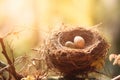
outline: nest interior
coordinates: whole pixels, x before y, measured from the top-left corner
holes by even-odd
[[[84,38],[86,44],[85,47],[87,47],[93,44],[93,42],[97,41],[97,39],[94,39],[94,34],[90,31],[88,31],[84,29],[80,28],[81,29],[77,29],[69,31],[62,32],[59,36],[59,40],[60,44],[64,46],[65,42],[68,41],[72,41],[72,43],[75,36],[80,36]],[[96,35],[96,37],[97,37],[97,36]]]
[[[53,35],[52,34],[52,39],[51,37],[48,46],[47,44],[48,54],[46,59],[49,66],[54,69],[58,69],[57,70],[65,75],[71,74],[74,75],[79,74],[83,74],[85,73],[94,71],[96,68],[95,66],[91,66],[91,64],[100,59],[102,59],[104,60],[106,54],[109,46],[105,39],[103,38],[102,37],[98,32],[91,29],[81,28],[83,27],[77,27],[77,28],[69,30],[65,30],[58,32]],[[82,49],[77,49],[65,47],[64,45],[66,41],[73,41],[73,40],[75,36],[80,36],[84,38],[85,42],[85,47]]]

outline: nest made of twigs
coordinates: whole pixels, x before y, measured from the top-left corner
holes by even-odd
[[[108,50],[109,45],[108,44],[106,40],[99,34],[99,32],[93,29],[89,28],[77,27],[78,28],[73,28],[69,30],[62,30],[57,32],[53,34],[47,43],[49,44],[45,45],[48,47],[46,48],[48,51],[47,58],[46,58],[48,66],[58,70],[60,72],[64,74],[62,75],[73,74],[73,75],[80,74],[86,74],[87,72],[91,72],[95,70],[96,69],[96,65],[91,65],[98,60],[99,62],[99,59],[104,60],[105,57]],[[65,42],[68,41],[73,41],[73,38],[76,36],[80,36],[84,38],[85,42],[85,47],[82,49],[77,49],[65,47]]]

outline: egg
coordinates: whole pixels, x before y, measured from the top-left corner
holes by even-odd
[[[83,37],[79,36],[75,36],[74,39],[74,44],[76,48],[80,48],[81,49],[85,47],[85,41]]]
[[[67,41],[65,44],[65,46],[70,48],[74,48],[74,43],[70,41]]]

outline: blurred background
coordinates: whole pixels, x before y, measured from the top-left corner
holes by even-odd
[[[108,41],[111,45],[111,47],[109,53],[114,53],[119,54],[120,52],[120,35],[119,37],[120,31],[119,32],[120,28],[120,0],[0,0],[0,37],[3,37],[8,33],[12,31],[16,31],[15,35],[11,35],[5,39],[8,41],[8,45],[13,45],[11,46],[14,50],[14,53],[15,57],[22,55],[29,52],[31,49],[32,48],[38,46],[43,43],[44,39],[45,39],[47,34],[51,32],[53,29],[57,29],[61,23],[75,25],[86,26],[90,26],[90,27],[100,23],[102,23],[101,27],[100,25],[100,30],[105,36],[108,40]],[[112,65],[108,60],[105,62],[108,62],[106,66],[114,76],[120,74],[120,67],[116,66],[112,66]],[[4,61],[5,60],[2,54],[0,54],[0,59]],[[11,42],[12,40],[12,44]]]

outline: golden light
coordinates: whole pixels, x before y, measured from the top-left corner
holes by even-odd
[[[12,30],[17,31],[23,31],[18,34],[19,38],[18,40],[14,35],[14,37],[12,36],[14,39],[15,52],[19,54],[29,51],[31,47],[33,47],[42,43],[42,41],[46,38],[45,34],[46,35],[53,29],[54,29],[58,28],[61,23],[77,25],[83,25],[88,26],[92,25],[92,21],[91,14],[90,10],[91,10],[92,1],[90,0],[4,0],[4,1],[2,0],[0,4],[0,28],[1,32],[0,33],[3,37],[5,32],[6,34]]]

